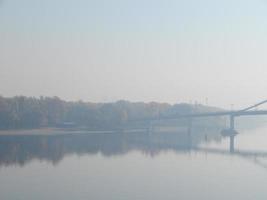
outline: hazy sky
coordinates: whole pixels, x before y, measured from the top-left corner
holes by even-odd
[[[253,103],[267,98],[267,1],[262,0],[133,0],[5,0],[0,1],[0,94],[4,96],[22,95],[33,96],[58,96],[67,100],[104,101],[114,101],[120,99],[135,101],[157,101],[174,103],[179,102],[193,102],[197,101],[205,104],[207,97],[209,105],[221,106],[227,108],[232,104],[241,106]]]

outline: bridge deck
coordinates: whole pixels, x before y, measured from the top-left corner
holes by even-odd
[[[237,116],[243,116],[260,115],[267,115],[267,110],[263,110],[259,111],[255,110],[257,111],[228,111],[216,112],[198,113],[182,115],[177,116],[173,117],[166,117],[161,119],[171,119],[188,118],[194,118],[203,117],[220,116],[230,116],[228,115]]]

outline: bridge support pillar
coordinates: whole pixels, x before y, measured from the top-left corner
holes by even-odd
[[[235,129],[235,126],[234,115],[230,115],[230,129],[233,130]]]
[[[230,137],[230,153],[234,153],[235,149],[234,148],[234,140],[235,136],[233,135],[231,136]]]

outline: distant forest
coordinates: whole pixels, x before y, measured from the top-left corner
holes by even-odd
[[[0,129],[22,129],[48,127],[61,127],[65,125],[71,125],[77,127],[81,127],[93,130],[116,129],[116,128],[146,126],[151,119],[159,119],[165,117],[174,117],[183,114],[200,112],[213,111],[218,109],[201,105],[193,105],[182,103],[173,105],[165,103],[159,103],[153,102],[149,103],[137,102],[119,101],[112,103],[92,103],[80,101],[74,102],[64,101],[57,97],[42,97],[38,98],[32,97],[18,96],[10,98],[2,97],[0,95]]]

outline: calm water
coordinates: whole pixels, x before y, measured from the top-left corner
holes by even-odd
[[[235,152],[229,153],[229,138],[222,138],[218,130],[208,131],[194,131],[190,134],[180,132],[150,133],[137,133],[125,134],[121,133],[111,134],[83,134],[56,136],[0,136],[0,199],[7,200],[44,200],[51,199],[66,200],[70,199],[81,200],[112,199],[116,200],[183,199],[187,200],[196,199],[231,199],[236,200],[243,199],[267,199],[267,127],[248,131],[244,131],[235,137]]]

